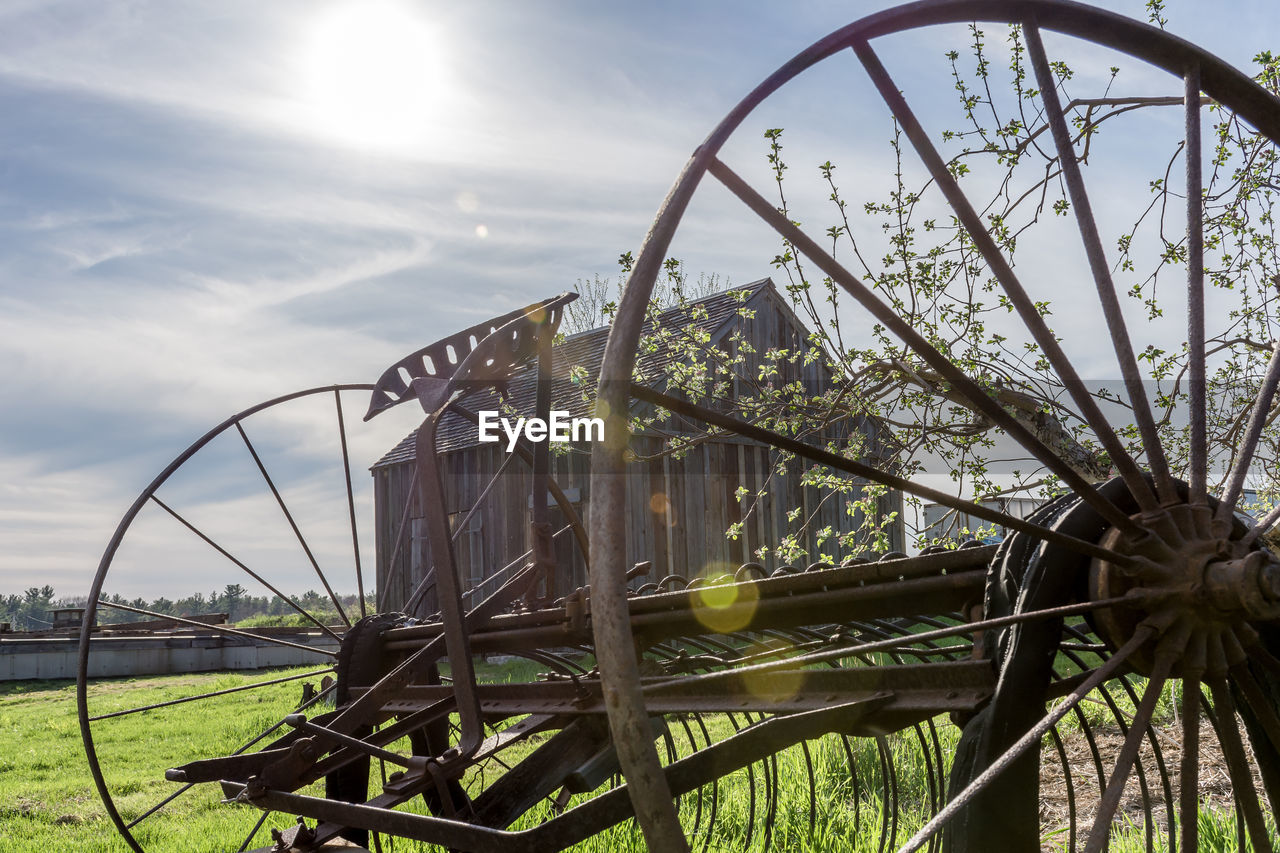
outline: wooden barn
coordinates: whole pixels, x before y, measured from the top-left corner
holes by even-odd
[[[672,575],[688,577],[732,571],[745,562],[758,561],[770,572],[781,564],[775,556],[782,538],[812,516],[799,540],[809,554],[840,556],[833,540],[818,547],[817,532],[828,526],[836,532],[854,531],[862,521],[845,510],[856,494],[832,498],[800,483],[801,462],[793,462],[780,474],[778,451],[739,437],[723,436],[697,443],[678,456],[668,452],[670,436],[683,430],[669,420],[633,437],[632,449],[636,454],[628,497],[628,566],[647,559],[654,567],[638,584]],[[463,587],[481,587],[481,595],[496,589],[496,574],[530,550],[531,478],[528,464],[506,450],[506,442],[480,443],[475,424],[460,417],[445,417],[436,440],[446,474],[446,504],[455,533],[456,556]],[[691,367],[666,341],[691,338],[725,353],[740,347],[746,358],[739,371],[754,376],[765,353],[778,349],[801,350],[809,347],[808,332],[769,278],[662,312],[655,325],[667,335],[647,335],[648,345],[638,357],[639,374],[661,391],[670,372]],[[379,609],[402,609],[431,562],[421,543],[425,533],[411,487],[415,447],[412,432],[373,466]],[[568,336],[556,346],[551,408],[586,418],[608,332],[605,327]],[[590,445],[580,443],[553,445],[552,475],[585,521],[589,509]],[[587,583],[586,566],[570,532],[556,536],[559,572],[547,594],[557,598]],[[524,415],[533,412],[537,371],[530,365],[509,384],[508,405]],[[825,387],[831,376],[817,362],[784,364],[773,382],[804,381],[810,387]],[[879,514],[898,513],[889,527],[891,550],[902,550],[901,494],[891,493],[878,500]],[[858,431],[873,455],[880,448],[874,423],[847,417],[826,438]],[[471,411],[499,409],[497,395],[468,398]],[[419,616],[434,611],[434,596],[428,595],[413,609]],[[553,503],[550,515],[555,530],[562,530],[567,522]],[[736,539],[725,534],[734,525],[741,525]],[[787,514],[796,507],[803,510],[794,522]]]

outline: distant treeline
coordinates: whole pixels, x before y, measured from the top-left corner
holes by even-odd
[[[230,622],[247,625],[306,625],[313,624],[298,612],[299,607],[326,624],[342,622],[329,595],[310,590],[292,599],[297,608],[278,596],[252,596],[240,584],[228,584],[223,589],[206,594],[198,593],[174,600],[162,596],[153,600],[143,598],[127,599],[118,594],[103,594],[97,617],[98,624],[149,621],[154,617],[109,607],[104,603],[112,603],[160,614],[189,617],[213,613],[226,613]],[[87,596],[57,597],[52,586],[31,587],[19,594],[0,595],[0,622],[10,622],[14,631],[33,631],[51,628],[51,610],[63,607],[84,607],[87,602]],[[352,622],[360,616],[359,596],[351,594],[336,596]],[[366,609],[372,613],[375,600],[374,591],[366,593]]]

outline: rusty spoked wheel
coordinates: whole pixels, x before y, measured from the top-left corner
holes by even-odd
[[[353,481],[348,428],[349,412],[362,412],[373,385],[341,385],[310,389],[270,400],[232,416],[189,446],[147,486],[125,514],[104,553],[90,590],[80,641],[76,694],[82,737],[91,772],[108,814],[131,849],[169,849],[186,825],[173,809],[191,810],[190,798],[224,810],[220,830],[246,850],[267,819],[252,809],[225,809],[215,790],[165,781],[166,769],[201,756],[260,750],[281,735],[286,714],[332,703],[332,674],[342,638],[367,611],[364,569],[372,539],[357,520],[369,517],[363,481]],[[155,661],[171,672],[288,667],[275,672],[192,683],[177,697],[143,687],[122,676],[121,661]],[[201,614],[244,597],[275,598],[275,627],[233,628]],[[163,717],[171,739],[148,739],[148,726]],[[173,606],[157,612],[151,602],[168,595]],[[200,590],[200,601],[175,600]]]
[[[351,686],[375,683],[387,673],[380,635],[415,623],[404,613],[386,613],[387,592],[372,588],[373,496],[356,467],[382,454],[405,433],[352,428],[351,413],[386,404],[378,385],[354,384],[314,388],[275,398],[229,417],[186,448],[144,489],[122,518],[102,557],[90,591],[80,639],[77,692],[80,727],[90,769],[107,812],[131,850],[166,850],[189,832],[188,815],[201,814],[220,849],[266,849],[273,831],[297,830],[293,815],[225,803],[226,789],[196,782],[194,769],[205,759],[230,758],[233,771],[252,775],[303,734],[301,726],[323,725],[348,703]],[[409,500],[385,530],[386,581],[400,583],[400,608],[434,625],[435,565],[414,520],[423,514],[418,500]],[[361,735],[374,744],[406,755],[436,755],[457,739],[456,724],[445,718],[415,729],[390,714]],[[330,769],[300,789],[303,794],[362,802],[398,769],[377,756]],[[473,514],[492,505],[495,488],[511,465],[528,464],[532,456],[522,447],[475,484],[470,507],[456,520],[455,539]],[[161,673],[222,671],[165,692],[134,682],[121,667],[131,661],[156,662]],[[524,744],[507,732],[508,744],[488,750],[466,782],[472,797],[501,781],[510,764],[504,749]],[[470,612],[528,561],[528,552],[460,590],[461,605]],[[563,680],[586,674],[574,659],[543,648],[514,648],[509,653],[533,661]],[[586,539],[575,518],[552,535],[552,543]],[[359,843],[395,850],[393,836],[359,830]],[[233,628],[234,610],[263,618]],[[147,739],[151,724],[162,724],[166,738]],[[232,600],[264,605],[267,611],[246,611]],[[237,677],[225,670],[275,670]],[[548,487],[563,500],[554,478]]]
[[[995,696],[967,727],[954,764],[947,801],[901,849],[936,844],[946,830],[955,850],[1036,850],[1042,845],[1098,851],[1123,827],[1116,810],[1135,785],[1148,805],[1129,817],[1149,848],[1197,850],[1203,764],[1218,760],[1231,789],[1225,810],[1255,851],[1276,848],[1274,810],[1280,803],[1280,726],[1274,682],[1279,672],[1275,627],[1280,614],[1280,563],[1260,536],[1277,518],[1243,522],[1234,514],[1280,378],[1280,354],[1265,367],[1256,396],[1240,410],[1239,452],[1225,464],[1213,459],[1207,443],[1202,121],[1205,99],[1260,131],[1272,144],[1280,140],[1280,103],[1251,79],[1186,41],[1118,15],[1059,0],[930,0],[872,15],[822,39],[779,69],[729,113],[691,157],[667,198],[639,254],[615,320],[601,372],[599,394],[608,412],[628,412],[637,399],[776,446],[819,464],[970,513],[1014,532],[992,567],[985,613],[975,624],[1000,679]],[[997,426],[1060,482],[1066,497],[1033,519],[1017,519],[852,461],[831,459],[794,440],[631,384],[649,299],[680,224],[706,177],[746,207],[744,222],[768,227],[927,366],[972,409]],[[924,167],[928,190],[972,245],[972,254],[1056,374],[1094,442],[1110,456],[1116,477],[1101,485],[1087,478],[1011,414],[944,350],[906,323],[880,293],[860,279],[728,163],[738,135],[770,95],[827,59],[861,71]],[[1097,299],[1143,451],[1129,449],[1081,380],[1080,347],[1059,339],[1037,304],[1036,273],[1014,265],[884,64],[872,43],[911,36],[927,26],[976,22],[1020,26],[1036,115],[1045,125],[1038,141],[1060,180]],[[1184,121],[1172,140],[1185,146],[1188,377],[1190,438],[1185,475],[1177,476],[1161,441],[1103,237],[1107,221],[1085,187],[1086,162],[1059,97],[1050,47],[1139,59],[1169,74]],[[687,846],[657,754],[646,740],[625,737],[647,719],[625,598],[625,543],[627,418],[614,415],[593,458],[591,532],[594,629],[612,728],[639,823],[652,850],[680,850]],[[1119,732],[1111,745],[1087,737],[1098,793],[1087,799],[1066,780],[1069,816],[1064,827],[1038,819],[1044,750],[1062,752],[1063,718],[1085,720],[1098,703],[1109,706]],[[1153,720],[1171,715],[1168,758],[1151,745]],[[1210,468],[1221,467],[1221,489],[1209,492]]]

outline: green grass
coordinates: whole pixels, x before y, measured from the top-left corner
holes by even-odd
[[[881,844],[884,779],[880,749],[891,755],[896,772],[896,831],[899,844],[922,823],[947,768],[929,767],[914,730],[883,739],[852,739],[849,754],[840,740],[832,736],[808,743],[808,759],[799,747],[775,756],[777,779],[784,792],[771,812],[765,792],[773,783],[774,769],[766,764],[739,771],[680,801],[681,820],[693,833],[694,848],[721,851],[762,850],[768,833],[775,851],[877,850]],[[74,686],[66,682],[20,682],[0,685],[0,845],[6,853],[77,851],[112,853],[129,849],[117,833],[91,781],[75,711]],[[197,758],[224,755],[293,710],[302,694],[297,681],[102,721],[93,728],[103,768],[120,810],[130,820],[180,787],[163,779],[163,770]],[[182,853],[235,850],[260,814],[254,808],[222,804],[216,786],[201,784],[139,827],[137,835],[146,849]],[[91,686],[91,713],[102,713],[259,682],[308,669],[202,674],[102,680]],[[1202,850],[1236,850],[1233,814],[1206,811],[1201,817]],[[638,831],[628,822],[579,844],[577,851],[644,850]],[[481,680],[527,680],[542,667],[525,663],[479,666]],[[695,746],[684,726],[674,721],[660,747],[684,756]],[[1121,853],[1145,849],[1141,827],[1119,831],[1110,848]],[[702,719],[713,741],[731,735],[734,726],[725,715],[708,715]],[[935,730],[944,756],[952,754],[958,730],[939,719]],[[514,828],[527,828],[552,815],[549,804],[526,814]],[[548,737],[542,735],[502,755],[507,762],[517,761]],[[810,772],[819,795],[811,824],[808,793]],[[1157,716],[1161,721],[1174,713],[1173,697],[1166,697]],[[1106,725],[1110,713],[1088,707],[1096,725]],[[429,850],[429,846],[399,841],[395,851]],[[704,735],[690,719],[693,740],[700,746]],[[270,843],[265,830],[254,839],[255,847]],[[1122,699],[1122,713],[1132,714],[1132,702]],[[404,808],[424,811],[420,798]],[[268,825],[285,826],[290,820],[277,817]],[[1045,839],[1050,848],[1066,839]]]
[[[0,829],[5,851],[126,851],[90,779],[75,712],[74,686],[64,682],[24,682],[0,686]],[[876,849],[880,835],[880,763],[875,740],[852,740],[860,791],[853,790],[844,749],[834,737],[809,744],[810,762],[820,797],[811,834],[807,794],[779,798],[776,813],[766,812],[766,770],[759,766],[730,775],[702,792],[700,842],[709,825],[713,794],[717,803],[712,850],[763,849],[766,823],[771,829],[774,850]],[[163,769],[198,758],[224,754],[291,710],[302,693],[297,682],[108,720],[95,725],[95,741],[104,771],[120,811],[130,820],[179,787],[163,780]],[[221,804],[215,787],[202,784],[138,827],[138,838],[147,850],[192,851],[233,851],[257,818],[256,810]],[[285,670],[268,673],[205,674],[105,680],[92,686],[92,713],[101,713],[232,687],[305,670]],[[903,812],[920,812],[912,805],[928,798],[921,755],[912,738],[892,737],[884,743],[895,755]],[[639,833],[628,823],[595,837],[576,848],[583,851],[643,850]],[[783,788],[807,788],[808,768],[800,749],[777,755],[777,776]],[[480,668],[481,680],[496,681],[528,677],[540,667],[518,663]],[[733,732],[724,715],[704,719],[713,740]],[[687,795],[681,802],[682,817],[691,828],[699,808],[697,795]],[[682,755],[691,749],[684,727],[672,726],[672,748]],[[530,826],[550,815],[550,806],[530,812],[514,829]],[[397,850],[431,849],[426,845],[399,842]],[[755,814],[751,815],[750,790],[756,788]],[[405,808],[422,812],[420,799]],[[530,751],[542,738],[534,738],[522,751]],[[702,731],[690,725],[700,743]],[[518,761],[520,751],[503,758]],[[264,832],[254,844],[267,844]]]
[[[74,685],[67,682],[23,682],[0,685],[0,831],[6,851],[81,851],[92,853],[129,850],[108,816],[91,779],[76,714]],[[201,702],[106,720],[94,732],[102,764],[122,814],[138,814],[179,787],[162,779],[163,769],[195,758],[215,755],[229,741],[243,742],[289,710],[291,701],[279,690],[241,692],[217,699],[221,709],[229,711],[216,722],[190,710]],[[217,791],[202,785],[140,827],[139,838],[145,847],[180,853],[234,849],[256,817],[250,809],[222,806]],[[262,673],[189,675],[107,680],[94,685],[94,712],[105,712],[240,685],[266,678]],[[295,702],[301,689],[294,683],[291,691]],[[222,842],[234,836],[237,840],[228,847]]]
[[[1247,838],[1243,848],[1239,846],[1235,818],[1232,813],[1216,809],[1202,809],[1198,821],[1198,853],[1236,853],[1241,850],[1250,851],[1255,849]],[[1147,849],[1143,827],[1130,825],[1122,830],[1113,830],[1110,846],[1111,853],[1144,853]],[[1153,848],[1158,853],[1171,853],[1166,837],[1157,834],[1154,839]],[[1278,837],[1274,815],[1266,815],[1269,837],[1274,848]]]

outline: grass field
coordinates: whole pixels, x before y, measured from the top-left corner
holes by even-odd
[[[884,739],[882,746],[872,739],[853,740],[851,751],[832,736],[776,756],[776,766],[758,766],[681,801],[682,819],[711,850],[736,851],[763,848],[767,834],[775,851],[877,850],[881,842],[885,761],[893,760],[899,843],[918,825],[946,770],[931,763],[920,743],[936,737],[942,754],[950,755],[957,735],[953,727],[941,725]],[[0,848],[6,853],[126,851],[91,781],[75,711],[74,685],[67,682],[25,682],[0,685]],[[131,820],[181,787],[163,779],[163,769],[198,758],[222,755],[251,739],[295,707],[302,692],[297,681],[260,690],[231,693],[211,700],[122,716],[95,724],[95,741],[120,812]],[[222,804],[215,786],[201,784],[137,827],[136,834],[146,850],[207,853],[237,850],[261,814],[254,808]],[[308,670],[281,670],[268,673],[216,673],[106,680],[93,685],[91,713],[104,713],[268,680]],[[659,744],[681,755],[708,736],[716,740],[732,732],[730,721],[722,715],[689,724],[672,725]],[[1202,849],[1236,850],[1232,815],[1208,811],[1202,817]],[[583,851],[643,850],[638,834],[629,822],[574,848]],[[1143,850],[1141,833],[1133,830],[1112,844],[1112,851]],[[517,829],[550,815],[550,805],[525,815]],[[820,795],[811,819],[808,796],[809,778]],[[383,848],[408,851],[431,849],[403,841]],[[250,848],[270,844],[265,828],[254,837]],[[486,673],[490,680],[504,680],[512,673],[497,668]],[[286,826],[290,819],[276,815],[269,825]],[[784,795],[769,796],[776,786]],[[519,759],[519,750],[504,759]]]
[[[0,685],[0,833],[6,853],[65,851],[128,851],[106,813],[90,777],[75,711],[74,685],[66,682],[22,682]],[[780,755],[773,775],[759,768],[738,774],[702,795],[686,797],[682,806],[686,822],[707,827],[715,809],[714,851],[762,848],[767,826],[775,850],[877,849],[881,835],[879,805],[864,796],[854,809],[846,753],[835,738],[812,743],[807,761],[799,749]],[[297,682],[103,721],[94,728],[100,761],[121,812],[130,820],[180,787],[162,779],[163,769],[197,758],[225,754],[291,711],[301,693]],[[234,851],[257,820],[257,810],[222,804],[214,787],[202,784],[139,825],[136,834],[145,848],[168,851]],[[293,669],[268,673],[219,673],[106,680],[93,686],[92,713],[104,713],[289,675]],[[928,796],[920,750],[910,737],[885,741],[901,776],[898,795],[904,803]],[[783,791],[813,772],[818,790],[824,790],[811,829],[807,793],[779,797],[772,812],[766,794],[775,774]],[[643,850],[637,831],[628,823],[580,845],[579,850]],[[687,752],[689,739],[719,738],[731,732],[727,718],[705,719],[706,735],[696,726],[673,726],[670,748]],[[879,785],[881,758],[874,741],[857,741],[854,757],[864,787]],[[528,815],[516,829],[549,815],[549,806]],[[254,839],[253,847],[269,843],[265,830]],[[399,850],[429,849],[400,841]]]
[[[5,851],[84,851],[88,853],[129,851],[106,813],[89,773],[76,714],[74,684],[66,682],[22,682],[0,685],[0,821]],[[261,697],[254,691],[222,697],[222,707],[233,712],[213,721],[182,706],[119,718],[103,728],[98,750],[123,812],[147,807],[173,792],[176,786],[155,775],[156,768],[167,762],[174,766],[198,756],[212,755],[231,738],[244,740],[289,710],[285,697]],[[244,832],[228,848],[226,832],[250,826],[255,818],[248,810],[219,805],[215,792],[196,789],[144,824],[138,836],[145,847],[180,853],[235,849]],[[104,681],[95,688],[106,704],[114,699],[122,708],[236,686],[264,677],[256,673],[182,675]]]

